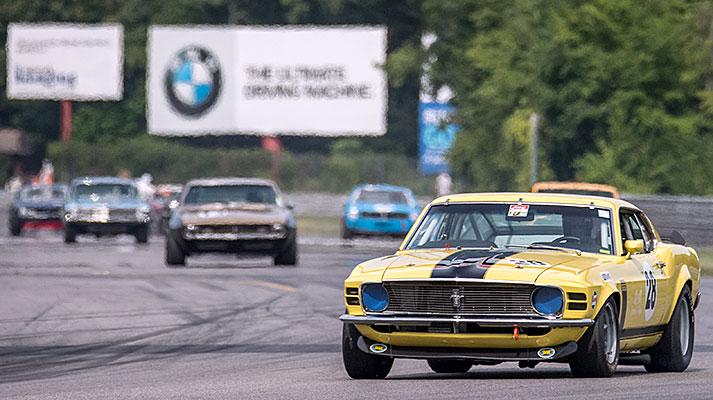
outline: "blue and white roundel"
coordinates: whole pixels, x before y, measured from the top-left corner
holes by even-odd
[[[220,65],[216,57],[206,49],[196,46],[190,46],[183,49],[175,56],[165,74],[165,89],[167,97],[173,109],[184,116],[193,117],[199,117],[212,107],[216,102],[221,89],[221,76]]]
[[[210,75],[210,71],[202,64],[190,61],[185,61],[173,75],[173,88],[177,98],[184,104],[196,106],[206,101],[213,88],[212,79]]]

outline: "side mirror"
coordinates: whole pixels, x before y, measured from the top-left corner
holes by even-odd
[[[678,231],[674,230],[672,230],[668,235],[664,236],[662,236],[662,240],[665,241],[680,245],[685,245],[686,242],[684,238]]]
[[[644,248],[644,244],[643,240],[626,240],[624,244],[625,249],[627,253],[627,257],[631,255],[632,254],[639,253],[643,252]]]
[[[290,201],[288,201],[286,205],[287,208],[291,210],[293,210],[295,206],[294,202]]]

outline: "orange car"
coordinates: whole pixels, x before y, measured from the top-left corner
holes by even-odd
[[[618,190],[613,186],[602,184],[597,184],[581,182],[563,182],[553,181],[551,182],[539,182],[534,184],[531,189],[531,192],[550,193],[566,193],[584,195],[592,195],[618,199],[620,198]]]

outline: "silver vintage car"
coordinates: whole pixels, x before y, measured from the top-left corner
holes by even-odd
[[[149,214],[150,209],[148,204],[140,199],[137,188],[133,180],[113,177],[84,177],[75,179],[70,183],[69,198],[65,205],[63,218],[64,230],[64,241],[68,243],[75,242],[77,234],[90,233],[99,236],[124,233],[134,235],[137,242],[142,244],[148,242]]]
[[[209,252],[260,254],[274,256],[274,264],[295,265],[297,260],[296,224],[292,211],[292,205],[284,202],[276,184],[270,180],[249,178],[215,178],[189,181],[184,190],[178,207],[173,210],[169,222],[169,231],[166,238],[166,265],[184,265],[187,256],[198,253]]]

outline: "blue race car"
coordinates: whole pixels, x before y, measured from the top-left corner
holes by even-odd
[[[346,204],[342,219],[342,225],[341,234],[342,238],[349,239],[357,235],[384,235],[403,236],[408,232],[420,213],[420,209],[411,190],[407,188],[389,185],[359,185],[353,189]]]

